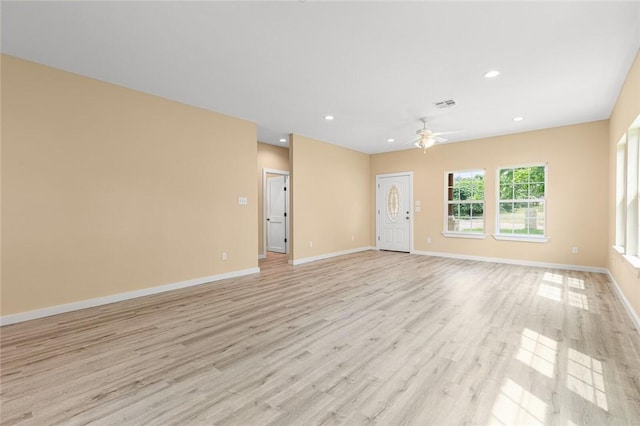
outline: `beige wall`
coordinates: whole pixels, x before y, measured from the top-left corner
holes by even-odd
[[[263,212],[263,169],[270,169],[284,171],[289,171],[289,152],[288,148],[262,143],[258,143],[257,148],[257,168],[258,190],[258,255],[264,255],[264,239],[263,241],[265,220]]]
[[[640,51],[636,56],[634,63],[630,69],[620,94],[610,118],[609,137],[609,149],[608,154],[609,162],[608,187],[609,191],[608,206],[608,269],[633,307],[637,315],[640,316],[640,271],[635,268],[616,251],[612,247],[615,242],[615,222],[616,216],[615,211],[616,203],[615,199],[616,157],[616,145],[640,113]]]
[[[257,267],[257,193],[255,180],[256,148],[256,126],[248,122],[2,55],[2,289],[1,314],[6,315],[186,280]],[[248,206],[238,206],[238,196],[248,197]],[[228,261],[221,261],[222,251],[228,252]]]
[[[292,135],[290,147],[292,190],[292,207],[293,245],[291,259],[296,260],[363,247],[370,246],[370,217],[371,207],[369,187],[369,156],[355,151],[297,135]]]
[[[640,111],[640,59],[635,59],[610,120],[438,146],[424,154],[414,149],[371,156],[298,135],[290,135],[290,150],[257,143],[255,124],[2,55],[2,142],[1,291],[0,313],[5,315],[186,280],[257,267],[256,253],[262,248],[261,168],[291,170],[292,222],[291,258],[296,260],[375,244],[375,174],[403,171],[414,171],[414,199],[422,201],[422,211],[415,214],[414,244],[417,250],[609,268],[633,306],[640,314],[640,279],[637,271],[609,247],[613,244],[615,212],[615,145]],[[547,226],[551,241],[545,244],[498,241],[489,236],[484,241],[442,237],[444,206],[443,184],[445,171],[486,168],[486,233],[494,232],[496,167],[548,161],[549,169]],[[248,196],[249,206],[238,206],[238,196]],[[578,255],[570,254],[572,245],[580,248]],[[229,254],[226,262],[219,257],[224,250]],[[258,186],[252,176],[258,166]]]
[[[371,159],[371,197],[375,200],[374,183],[376,174],[406,171],[414,171],[414,200],[421,200],[421,212],[414,214],[414,250],[424,251],[598,267],[606,267],[607,177],[607,120],[465,142],[437,145],[423,154],[420,150],[412,149],[375,155]],[[550,241],[545,243],[498,241],[491,236],[494,232],[496,171],[498,167],[540,162],[548,162],[547,209],[547,228]],[[444,172],[470,169],[485,169],[485,229],[488,236],[482,240],[447,238],[442,235],[444,212]],[[375,246],[375,219],[371,210],[371,244]],[[570,254],[573,246],[579,247],[579,254]],[[427,238],[433,241],[427,244]]]

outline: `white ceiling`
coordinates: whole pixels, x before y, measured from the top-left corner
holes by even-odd
[[[251,2],[2,2],[2,52],[84,75],[256,122],[259,141],[276,144],[292,132],[369,153],[406,149],[425,115],[433,131],[458,131],[446,137],[452,142],[608,118],[629,68],[640,46],[640,2],[409,2]],[[451,98],[459,104],[452,109],[436,110],[432,103]],[[494,80],[484,79],[484,72],[497,68],[502,74]],[[327,113],[336,116],[334,121],[323,120]],[[518,115],[526,119],[517,123],[511,120]]]

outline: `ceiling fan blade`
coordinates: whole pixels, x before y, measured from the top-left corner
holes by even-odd
[[[436,132],[432,134],[435,136],[439,136],[452,134],[459,133],[459,131],[447,131],[443,132]]]
[[[437,136],[435,136],[434,138],[436,142],[440,143],[444,142],[448,141],[446,140],[448,139]]]
[[[403,145],[407,145],[411,143],[413,143],[420,140],[420,136],[416,137],[404,143],[403,144]]]

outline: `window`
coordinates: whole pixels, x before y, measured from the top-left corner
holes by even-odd
[[[546,178],[546,164],[536,164],[527,166],[507,167],[498,169],[498,185],[496,233],[495,239],[518,240],[544,242],[549,241],[546,237],[545,208]]]
[[[484,198],[485,194],[484,181],[484,170],[474,170],[470,171],[457,171],[446,173],[445,188],[446,206],[444,231],[443,235],[450,236],[476,238],[483,238],[485,226],[484,221]]]
[[[640,174],[639,170],[640,164],[640,115],[635,121],[617,145],[616,178],[616,247],[635,267],[640,267],[640,227],[639,184]]]

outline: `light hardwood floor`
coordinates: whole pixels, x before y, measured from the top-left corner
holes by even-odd
[[[3,425],[85,424],[126,425],[156,424],[303,425],[321,424],[438,425],[640,425],[640,339],[605,275],[371,251],[292,267],[282,257],[261,262],[262,273],[1,328],[1,419]]]

